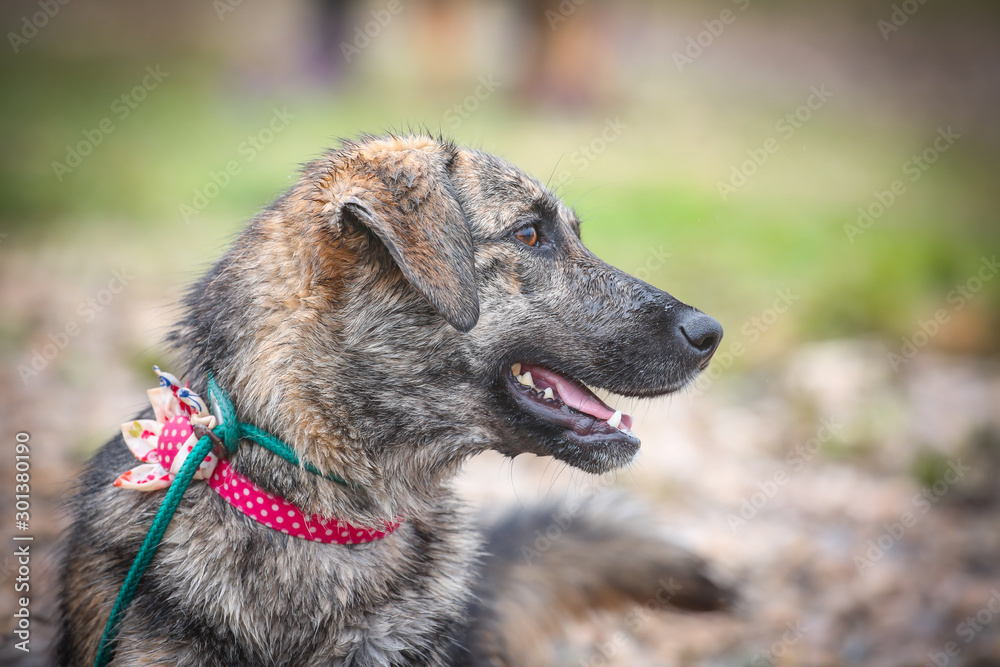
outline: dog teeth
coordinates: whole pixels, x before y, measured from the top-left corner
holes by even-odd
[[[521,363],[516,363],[511,366],[512,374],[520,380],[521,370]]]
[[[623,424],[617,425],[617,430],[629,436],[636,437],[634,433],[628,428]]]
[[[607,423],[614,428],[618,428],[621,422],[622,416],[621,411],[615,411],[612,417],[608,419]]]
[[[544,390],[543,397],[545,399],[554,399],[554,393],[551,387],[549,387]]]
[[[535,388],[535,386],[530,371],[518,377],[518,381],[522,384],[531,388]]]

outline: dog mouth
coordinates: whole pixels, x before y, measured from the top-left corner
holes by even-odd
[[[539,365],[521,362],[512,365],[507,376],[507,386],[516,403],[526,412],[550,424],[560,427],[573,434],[580,440],[628,443],[638,448],[639,440],[631,430],[632,417],[608,406],[581,382]]]

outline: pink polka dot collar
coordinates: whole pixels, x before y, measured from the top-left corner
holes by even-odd
[[[294,537],[326,543],[347,544],[360,544],[382,539],[397,529],[400,522],[386,522],[383,530],[359,527],[334,519],[326,519],[317,515],[307,517],[299,507],[280,497],[268,493],[232,468],[226,460],[221,460],[208,480],[207,484],[243,514],[268,527]]]
[[[122,425],[123,438],[126,444],[142,464],[120,475],[114,482],[115,487],[144,491],[155,491],[169,486],[198,440],[194,426],[212,430],[221,417],[209,413],[203,400],[187,387],[181,387],[177,377],[153,367],[160,378],[160,387],[147,391],[156,419],[135,420]],[[193,479],[201,479],[243,514],[268,527],[294,537],[325,543],[346,544],[360,544],[382,539],[396,530],[401,523],[386,521],[382,530],[355,526],[333,518],[325,518],[315,515],[307,517],[299,507],[282,498],[266,492],[244,476],[234,470],[223,456],[225,452],[217,447],[198,467]]]

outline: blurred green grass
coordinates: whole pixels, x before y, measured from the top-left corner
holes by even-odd
[[[26,55],[0,69],[10,94],[0,98],[0,220],[17,241],[0,248],[0,252],[31,252],[32,247],[63,244],[93,251],[110,244],[126,253],[144,248],[192,248],[182,255],[191,268],[212,258],[227,237],[290,184],[297,168],[343,136],[420,126],[503,155],[543,180],[564,170],[571,178],[557,190],[585,218],[584,239],[603,258],[643,277],[722,319],[731,341],[748,340],[744,328],[771,305],[778,290],[791,290],[797,301],[771,328],[767,348],[752,350],[754,357],[799,341],[838,336],[879,335],[893,340],[913,333],[919,320],[945,304],[946,294],[1000,246],[994,208],[995,154],[970,142],[959,142],[863,235],[850,244],[842,228],[900,173],[901,163],[934,139],[935,128],[828,105],[790,139],[738,193],[722,201],[716,183],[774,132],[773,121],[801,102],[802,90],[743,103],[738,112],[689,81],[678,82],[672,101],[630,101],[608,109],[566,116],[527,108],[502,89],[452,132],[443,112],[474,89],[475,83],[417,96],[412,89],[351,85],[324,93],[292,84],[262,92],[237,74],[207,59],[87,60]],[[142,80],[146,64],[159,65],[171,74],[97,146],[81,165],[58,182],[51,164],[110,112],[111,102]],[[935,342],[975,351],[996,350],[1000,294],[992,286],[975,300],[961,326],[972,331]],[[229,160],[239,161],[242,170],[188,225],[180,212]],[[254,159],[247,161],[238,147],[267,124],[275,109],[287,109],[295,118]],[[627,129],[584,169],[572,158],[615,116],[627,124]],[[145,254],[144,266],[177,262],[163,252]]]

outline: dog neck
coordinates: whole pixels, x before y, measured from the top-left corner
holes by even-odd
[[[206,373],[211,370],[231,398],[240,419],[268,431],[292,447],[302,462],[352,482],[347,488],[288,463],[260,447],[243,447],[230,458],[233,468],[270,493],[279,495],[308,513],[337,518],[360,526],[378,526],[399,516],[419,516],[429,509],[469,452],[466,444],[445,442],[435,447],[420,446],[449,436],[445,428],[425,424],[419,432],[403,432],[387,423],[386,414],[393,406],[375,404],[381,379],[362,376],[359,360],[370,359],[366,330],[353,330],[354,319],[343,310],[365,296],[344,273],[358,264],[353,256],[336,257],[338,240],[312,238],[309,226],[297,226],[275,212],[257,219],[242,233],[226,256],[195,286],[186,299],[187,313],[170,338],[197,390],[203,390]],[[316,247],[333,247],[317,259]]]

